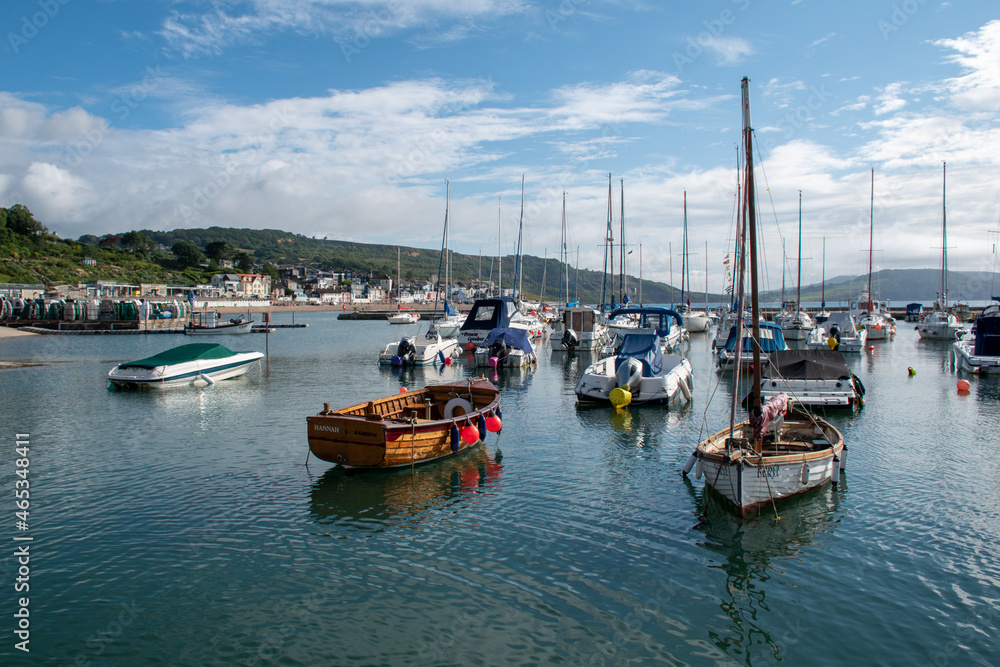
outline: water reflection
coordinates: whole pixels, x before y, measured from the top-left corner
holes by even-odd
[[[708,630],[708,640],[732,658],[748,665],[783,661],[786,652],[799,638],[788,638],[785,625],[774,624],[774,612],[768,604],[767,591],[774,585],[768,583],[771,578],[783,574],[782,563],[807,559],[805,547],[814,544],[818,535],[832,531],[838,522],[839,495],[847,490],[843,479],[838,488],[827,485],[777,504],[778,519],[773,508],[766,508],[754,519],[739,518],[724,498],[707,486],[698,491],[689,480],[684,479],[689,491],[696,499],[700,522],[694,528],[705,535],[698,545],[709,552],[714,566],[725,573],[726,581],[721,590],[720,609],[732,621],[723,629],[717,628]]]
[[[338,466],[331,467],[313,482],[310,491],[310,515],[318,524],[380,532],[388,526],[414,526],[432,510],[439,509],[467,500],[478,494],[495,492],[500,489],[502,466],[500,462],[492,458],[483,444],[454,457],[409,469],[385,472],[375,471],[348,473]]]

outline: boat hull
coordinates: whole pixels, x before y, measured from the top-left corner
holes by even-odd
[[[690,363],[687,359],[664,357],[663,362],[665,366],[671,363],[675,364],[662,375],[654,377],[642,377],[631,393],[631,405],[680,405],[690,401],[693,384],[693,372]],[[599,361],[587,368],[576,387],[575,392],[580,403],[611,405],[610,394],[617,386],[615,374],[615,357],[609,357]]]
[[[457,339],[444,339],[421,342],[423,338],[417,337],[414,341],[414,349],[412,359],[408,356],[405,360],[398,355],[399,342],[387,344],[378,357],[380,365],[411,366],[426,366],[445,363],[443,360],[454,356],[458,348]]]
[[[975,374],[1000,374],[1000,356],[974,355],[974,342],[970,340],[963,340],[955,343],[953,347],[953,354],[955,358],[956,368],[960,371]]]
[[[214,382],[238,377],[247,373],[251,367],[264,357],[263,353],[255,352],[237,354],[231,358],[223,360],[195,361],[160,367],[152,369],[115,367],[108,374],[108,382],[118,390],[157,389],[191,385],[208,377]]]
[[[249,320],[241,323],[223,324],[212,326],[189,325],[185,327],[184,332],[187,335],[216,335],[239,334],[246,334],[252,332],[253,321]]]
[[[828,483],[837,483],[844,449],[843,437],[837,429],[823,420],[796,413],[794,418],[790,418],[780,426],[781,433],[776,442],[765,442],[763,452],[758,454],[743,448],[727,451],[726,444],[730,432],[728,428],[713,435],[698,445],[693,455],[697,460],[696,477],[699,471],[705,478],[705,485],[723,496],[738,513],[744,516],[760,510],[774,502],[800,494]],[[744,421],[735,427],[737,438],[749,433],[749,425]]]
[[[485,434],[481,433],[475,441],[469,442],[453,433],[452,426],[460,430],[471,423],[481,431],[481,424],[487,415],[499,411],[499,393],[495,386],[480,377],[476,380],[429,386],[417,391],[382,398],[335,411],[327,410],[307,418],[309,448],[312,454],[323,460],[352,469],[389,469],[425,463],[461,453],[481,443]]]

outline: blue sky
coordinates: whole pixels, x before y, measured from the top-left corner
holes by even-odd
[[[609,172],[614,180],[616,228],[623,180],[631,273],[638,273],[636,244],[642,243],[644,277],[679,282],[683,192],[687,190],[693,284],[704,285],[707,241],[710,290],[722,289],[722,260],[732,237],[736,153],[740,137],[739,80],[749,76],[769,285],[781,284],[781,238],[795,267],[798,191],[803,199],[803,283],[818,282],[824,236],[828,276],[867,271],[870,170],[875,169],[875,264],[882,268],[940,267],[942,161],[948,161],[948,262],[953,270],[991,269],[1000,208],[1000,25],[988,3],[727,0],[705,3],[580,0],[243,1],[37,0],[5,3],[0,11],[3,75],[0,79],[0,204],[25,203],[48,227],[66,237],[141,229],[224,226],[282,229],[319,237],[439,248],[445,205],[445,181],[451,182],[452,247],[460,252],[495,254],[498,244],[511,253],[517,236],[521,175],[525,178],[525,252],[539,256],[558,254],[562,193],[566,192],[570,244],[584,267],[601,268]]]

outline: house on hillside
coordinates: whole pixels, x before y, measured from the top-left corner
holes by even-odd
[[[271,280],[270,276],[266,274],[253,273],[251,274],[237,274],[240,281],[240,292],[243,296],[265,298],[271,293]]]
[[[225,273],[212,275],[211,282],[212,287],[219,289],[224,294],[237,294],[241,289],[241,280],[239,275],[234,273]]]

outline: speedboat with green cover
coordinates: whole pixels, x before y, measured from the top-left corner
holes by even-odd
[[[170,387],[202,383],[210,385],[217,381],[241,376],[264,357],[263,353],[253,351],[235,352],[219,344],[196,343],[178,346],[150,357],[117,365],[108,374],[108,379],[112,387],[121,390]]]

